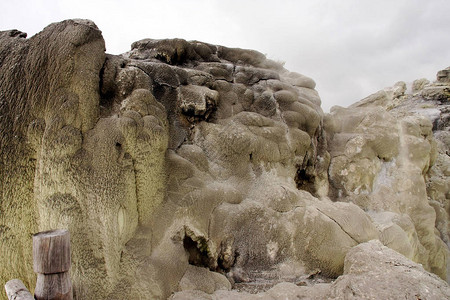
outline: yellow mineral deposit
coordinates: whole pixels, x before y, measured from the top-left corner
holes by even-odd
[[[436,82],[418,80],[410,87],[402,82],[378,92],[347,108],[335,107],[325,115],[314,81],[308,77],[288,70],[259,52],[178,39],[142,40],[133,43],[130,51],[120,55],[106,54],[102,33],[91,20],[68,20],[52,24],[28,39],[19,30],[0,31],[0,181],[0,283],[17,278],[7,286],[25,286],[34,294],[36,279],[33,267],[31,236],[38,232],[61,228],[68,228],[72,250],[70,274],[74,299],[252,299],[258,296],[284,300],[288,296],[313,299],[343,299],[351,284],[358,286],[354,297],[380,299],[414,297],[425,299],[450,299],[450,289],[448,285],[449,223],[449,69],[440,71]]]

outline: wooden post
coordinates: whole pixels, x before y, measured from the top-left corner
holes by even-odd
[[[12,279],[5,284],[5,288],[7,296],[9,300],[34,300],[34,298],[32,295],[24,285],[22,281],[18,279]]]
[[[37,275],[37,279],[35,291],[35,300],[73,300],[72,286],[69,271],[71,262],[70,249],[70,236],[68,230],[57,229],[55,230],[37,233],[33,237],[33,268]]]

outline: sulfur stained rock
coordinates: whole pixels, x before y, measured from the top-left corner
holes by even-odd
[[[1,225],[9,239],[2,240],[2,253],[11,253],[16,252],[22,257],[23,265],[9,255],[2,256],[1,261],[2,266],[19,264],[20,266],[2,269],[1,280],[19,276],[27,286],[32,287],[35,281],[33,273],[29,268],[31,260],[31,250],[28,236],[40,230],[50,229],[48,224],[52,218],[55,223],[64,222],[69,226],[71,207],[79,207],[76,197],[70,196],[71,185],[64,172],[70,168],[70,163],[64,159],[79,161],[77,157],[82,148],[82,135],[94,127],[97,120],[99,96],[99,73],[105,60],[104,45],[100,30],[90,21],[78,20],[70,20],[59,23],[52,24],[39,34],[26,40],[24,34],[1,34],[2,79],[1,84],[1,155],[2,159],[1,172],[2,188],[1,211]],[[51,195],[59,195],[58,200],[51,204],[55,209],[47,212],[46,207]],[[41,175],[47,178],[50,171],[55,179],[43,184]],[[74,219],[80,210],[73,209]],[[74,232],[73,239],[77,240],[79,234]],[[90,285],[86,284],[86,289],[90,289]],[[75,251],[76,258],[80,252]],[[26,143],[29,136],[30,144]],[[34,183],[39,187],[34,189]]]
[[[92,21],[69,20],[53,24],[29,39],[19,31],[0,31],[0,90],[1,168],[0,245],[1,281],[20,277],[29,288],[34,284],[29,236],[37,231],[67,227],[71,233],[73,254],[72,280],[76,299],[165,299],[214,298],[271,299],[296,297],[323,298],[330,290],[328,282],[346,272],[345,257],[358,244],[377,238],[445,279],[448,245],[448,112],[435,101],[445,101],[447,81],[444,72],[439,73],[438,83],[417,83],[413,108],[405,83],[401,82],[347,109],[335,108],[331,114],[324,116],[314,81],[303,75],[288,71],[259,52],[178,39],[155,40],[147,39],[134,43],[130,51],[120,55],[105,54],[102,34]],[[262,294],[254,295],[227,289],[254,284]],[[432,106],[415,112],[423,104],[418,96]]]

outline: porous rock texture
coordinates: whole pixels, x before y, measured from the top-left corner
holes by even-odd
[[[449,240],[448,69],[438,73],[438,82],[416,81],[410,94],[403,83],[375,94],[348,108],[335,108],[331,114],[323,114],[313,79],[287,70],[257,51],[229,48],[195,41],[146,39],[133,43],[131,51],[121,55],[105,54],[105,45],[100,31],[92,21],[68,20],[50,25],[30,39],[18,30],[0,31],[0,149],[1,153],[0,260],[0,282],[19,277],[31,291],[35,282],[31,258],[31,235],[39,231],[58,228],[69,228],[72,245],[72,278],[75,299],[239,299],[293,299],[300,294],[307,298],[335,297],[340,300],[348,291],[347,276],[357,279],[356,297],[378,297],[370,288],[371,278],[393,267],[377,261],[401,260],[403,265],[416,271],[404,284],[406,290],[423,280],[430,294],[417,287],[419,295],[449,295],[447,283],[427,271],[446,279]],[[377,240],[405,256],[396,253],[371,240]],[[401,276],[409,277],[409,271],[401,269]],[[376,268],[372,273],[356,271],[372,268]],[[385,288],[391,281],[387,280],[377,288]],[[423,264],[423,269],[407,259]]]

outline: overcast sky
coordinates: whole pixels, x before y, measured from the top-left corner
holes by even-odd
[[[234,0],[157,1],[115,0],[73,0],[69,1],[21,0],[0,0],[0,30],[17,29],[28,33],[29,38],[50,23],[70,18],[85,18],[93,20],[103,33],[108,53],[119,54],[128,51],[132,42],[145,38],[183,38],[189,40],[197,40],[232,47],[248,48],[258,50],[272,59],[285,62],[285,68],[311,77],[315,80],[322,99],[322,107],[327,112],[332,105],[347,106],[378,90],[402,80],[408,82],[424,77],[434,81],[436,71],[450,66],[450,0],[328,0],[293,1],[285,0],[266,1]]]

